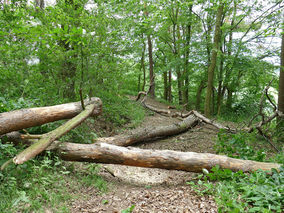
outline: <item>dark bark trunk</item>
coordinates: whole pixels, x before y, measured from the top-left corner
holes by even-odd
[[[186,34],[185,52],[184,59],[185,57],[184,77],[185,75],[184,86],[185,86],[184,91],[183,97],[184,99],[184,104],[187,104],[187,110],[189,107],[189,60],[190,47],[191,35],[191,27],[192,23],[189,23],[186,28],[185,30]],[[189,9],[190,16],[192,15],[192,11],[193,5],[191,5]]]
[[[182,86],[181,73],[179,68],[177,68],[177,74],[178,88],[178,93],[179,105],[182,105],[183,104],[182,101],[183,100],[182,95]]]
[[[150,35],[147,35],[148,45],[149,61],[149,67],[150,84],[149,93],[151,97],[155,97],[155,82],[154,67],[153,56],[152,49],[153,51],[151,37]]]
[[[172,100],[172,72],[170,69],[169,72],[168,79],[169,77],[168,86],[168,100],[171,104]]]
[[[45,4],[44,0],[35,0],[35,5],[37,8],[44,9],[45,5]]]
[[[164,87],[164,93],[163,97],[164,95],[164,100],[166,100],[167,102],[168,98],[168,82],[167,84],[168,80],[167,71],[165,71],[164,73],[163,71],[163,75]]]
[[[228,92],[227,96],[227,100],[226,105],[227,110],[230,110],[232,108],[232,104],[233,100],[232,102],[233,97],[233,93],[231,89],[229,88],[227,88],[227,94]]]
[[[201,100],[201,96],[202,92],[205,87],[205,82],[206,81],[202,80],[199,85],[196,95],[196,107],[195,107],[197,111],[200,111]]]
[[[138,77],[138,81],[137,92],[141,91],[140,87],[141,89],[141,74],[139,73]],[[141,70],[140,69],[140,71],[141,71]]]
[[[218,83],[217,100],[217,115],[220,116],[220,111],[222,103],[223,97],[222,91],[223,83],[223,74],[224,68],[223,70],[224,66],[224,58],[223,53],[224,55],[224,49],[223,51],[222,46],[220,49],[222,53],[220,60],[220,67],[219,72]],[[225,42],[225,38],[224,40],[224,44],[223,42],[224,48],[226,44]]]
[[[284,113],[284,28],[283,30],[282,36],[281,53],[281,58],[279,82],[278,103],[278,109],[280,113]],[[277,123],[277,130],[279,134],[278,139],[279,141],[283,142],[284,140],[284,118],[278,118]],[[283,24],[284,26],[284,23]]]
[[[142,89],[140,90],[145,91],[146,80],[146,76],[145,61],[145,56],[146,46],[144,42],[143,40],[143,42],[142,54],[141,59],[141,66],[143,73],[143,80]],[[142,39],[143,39],[143,35],[142,34]]]

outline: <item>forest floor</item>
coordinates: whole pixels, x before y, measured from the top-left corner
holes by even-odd
[[[151,213],[160,212],[192,212],[196,213],[201,212],[217,212],[217,206],[212,196],[199,196],[186,182],[196,179],[197,174],[188,172],[148,168],[144,168],[116,165],[102,165],[98,174],[110,184],[106,193],[102,193],[92,187],[84,188],[75,193],[79,199],[73,200],[69,205],[71,212],[120,212],[134,205],[134,212],[147,212]],[[215,153],[213,148],[215,143],[218,131],[215,127],[202,123],[194,128],[182,134],[145,143],[141,143],[135,146],[144,149],[165,149],[172,150],[208,153]],[[167,125],[181,121],[176,118],[167,117],[156,113],[148,112],[144,120],[138,128],[153,126]],[[147,99],[147,103],[161,109],[167,109],[167,105],[163,104],[151,99]],[[127,127],[124,131],[128,131]]]

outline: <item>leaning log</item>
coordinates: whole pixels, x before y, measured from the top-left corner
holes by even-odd
[[[118,164],[132,166],[154,168],[159,168],[171,170],[181,170],[191,172],[202,172],[203,169],[211,170],[214,166],[218,165],[224,169],[228,169],[235,171],[243,170],[245,172],[251,172],[260,169],[266,171],[270,171],[272,168],[279,169],[281,165],[274,163],[266,163],[247,160],[243,160],[231,158],[224,156],[206,153],[184,152],[165,150],[149,150],[130,147],[122,147],[104,143],[96,144],[86,144],[64,143],[57,149],[62,159],[68,161],[75,161],[88,162],[112,164]]]
[[[177,123],[166,126],[157,126],[159,127],[152,126],[143,129],[137,130],[125,135],[120,135],[112,137],[101,138],[97,138],[95,142],[100,143],[107,143],[119,146],[129,146],[139,142],[151,140],[164,137],[175,135],[179,134],[186,131],[191,128],[192,128],[198,124],[198,117],[197,119],[194,115],[190,115],[182,121]]]
[[[15,157],[13,158],[13,162],[16,164],[21,164],[25,162],[34,157],[43,151],[50,145],[58,138],[59,138],[65,134],[72,129],[78,126],[79,125],[91,115],[96,106],[96,104],[91,104],[86,107],[85,110],[80,113],[80,114],[69,120],[64,124],[60,126],[54,130],[45,134],[40,137],[39,141],[33,144],[29,147],[21,152]]]
[[[31,127],[36,126],[55,121],[59,120],[72,118],[78,114],[82,111],[81,102],[75,102],[73,103],[69,103],[65,104],[46,107],[31,108],[18,110],[9,112],[0,113],[0,135],[14,131],[20,130]],[[96,104],[94,112],[93,110],[93,115],[99,115],[102,111],[102,103],[100,99],[94,97],[90,99],[84,101],[85,105]]]
[[[134,130],[128,134],[113,136],[115,137],[108,137],[98,138],[93,141],[99,143],[107,143],[120,146],[129,146],[141,142],[151,141],[162,138],[179,134],[188,130],[194,127],[198,124],[198,119],[193,115],[191,115],[182,121],[177,123],[165,126],[153,126],[136,130]],[[27,145],[32,144],[38,141],[38,136],[22,134],[18,132],[11,132],[0,137],[1,140],[5,142],[11,142],[15,144],[19,144],[19,143]]]

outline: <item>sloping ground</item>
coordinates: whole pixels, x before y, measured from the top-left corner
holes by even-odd
[[[108,192],[99,196],[95,189],[91,189],[84,193],[85,199],[80,200],[75,200],[70,206],[72,212],[119,212],[133,205],[135,205],[134,212],[217,212],[216,205],[212,197],[201,197],[196,194],[186,182],[192,180],[197,174],[187,172],[168,170],[143,168],[115,165],[102,165],[100,175],[108,181],[112,183]],[[213,147],[216,139],[217,131],[213,126],[201,124],[193,129],[177,136],[146,143],[138,144],[136,147],[148,149],[165,149],[182,151],[205,152],[214,153]],[[166,117],[152,112],[151,115],[147,116],[141,126],[144,127],[166,125],[180,121],[176,118]],[[158,108],[167,109],[166,105],[148,98],[147,103]]]

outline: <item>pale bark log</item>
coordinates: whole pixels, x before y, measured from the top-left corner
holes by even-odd
[[[189,129],[194,127],[198,123],[198,119],[193,115],[191,115],[182,121],[177,123],[165,126],[150,127],[141,129],[135,130],[131,132],[126,135],[119,135],[112,137],[98,138],[94,141],[97,143],[107,143],[122,146],[127,146],[142,142],[153,140],[160,138],[176,135],[186,131]],[[13,134],[11,133],[4,135],[5,141],[9,141],[12,142],[17,143],[21,142],[25,144],[31,144],[37,141],[33,135],[27,136],[28,135],[23,135],[17,132],[13,132]]]
[[[127,148],[103,143],[99,144],[83,144],[65,143],[60,145],[58,150],[62,159],[64,160],[101,163],[116,164],[141,167],[158,168],[173,170],[181,170],[191,172],[202,172],[203,169],[211,170],[214,166],[218,165],[222,168],[230,169],[233,171],[237,171],[242,170],[246,172],[254,171],[260,169],[266,171],[270,171],[272,168],[279,169],[281,165],[273,163],[266,163],[247,160],[243,160],[231,158],[224,156],[206,153],[184,152],[165,150],[149,150],[134,148]]]
[[[90,116],[95,108],[96,108],[96,104],[91,104],[93,105],[88,105],[85,110],[75,117],[68,121],[64,124],[56,129],[50,132],[43,135],[42,136],[40,140],[21,152],[17,156],[13,158],[13,162],[16,164],[21,164],[25,162],[34,157],[43,151],[58,138],[67,133],[67,132],[81,124],[84,120]]]
[[[190,115],[182,121],[177,123],[166,126],[159,126],[157,127],[153,126],[146,128],[138,130],[132,131],[134,132],[127,134],[129,135],[120,135],[112,137],[102,138],[98,138],[95,142],[102,143],[107,143],[116,145],[121,146],[128,146],[141,142],[155,139],[179,134],[186,131],[191,128],[198,124],[198,120],[194,115]]]
[[[25,128],[42,125],[43,124],[59,120],[72,118],[77,115],[82,111],[81,102],[75,102],[71,103],[46,107],[42,107],[34,108],[24,109],[8,112],[0,113],[0,135],[10,132],[24,129]],[[95,109],[92,114],[97,115],[102,112],[102,101],[98,98],[91,98],[91,100],[85,100],[84,105],[95,104]]]

